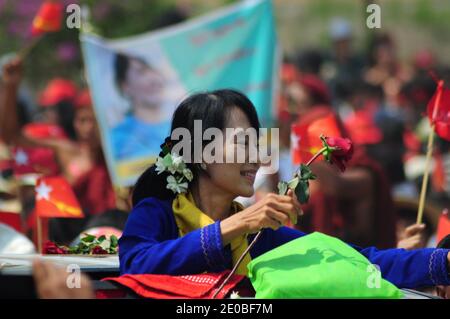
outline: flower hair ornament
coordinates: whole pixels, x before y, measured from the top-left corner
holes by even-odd
[[[187,167],[184,161],[182,156],[171,152],[173,145],[173,143],[168,136],[164,142],[161,146],[161,151],[155,163],[156,167],[156,171],[158,175],[166,171],[169,174],[166,179],[167,183],[167,188],[176,194],[186,193],[188,189],[188,185],[193,179],[193,174],[191,170]]]

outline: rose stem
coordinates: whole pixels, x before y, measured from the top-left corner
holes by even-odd
[[[220,292],[235,273],[238,267],[246,255],[254,245],[261,235],[262,234],[262,230],[260,230],[256,235],[252,241],[241,255],[229,274],[222,283],[216,291],[212,297],[212,299],[215,299],[219,293]],[[328,148],[324,147],[316,153],[307,163],[306,166],[309,166]]]

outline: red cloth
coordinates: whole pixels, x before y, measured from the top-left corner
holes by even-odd
[[[39,97],[39,105],[44,107],[48,107],[53,106],[58,103],[65,100],[72,101],[76,98],[77,94],[77,87],[72,81],[61,78],[56,78],[51,80],[43,91]]]
[[[116,202],[114,190],[104,162],[101,161],[85,174],[79,177],[72,185],[74,191],[84,212],[88,215],[94,215],[102,213],[108,209],[112,209],[116,207]]]
[[[387,176],[379,164],[374,160],[369,158],[362,147],[355,145],[355,151],[353,156],[347,165],[347,170],[356,167],[361,167],[365,168],[371,172],[376,184],[374,188],[375,208],[374,225],[375,241],[370,243],[380,248],[391,248],[396,246],[396,216],[390,191],[390,187]],[[305,222],[303,230],[309,232],[314,231],[318,231],[345,239],[345,226],[352,224],[352,217],[347,214],[348,204],[333,197],[325,194],[319,190],[312,193],[308,203],[302,207],[305,212]],[[330,107],[323,106],[313,108],[306,116],[300,118],[298,125],[306,125],[320,119],[334,114]],[[341,132],[340,136],[348,138],[348,134],[338,117],[336,115],[337,125]]]
[[[380,143],[383,137],[381,130],[376,126],[374,122],[371,114],[365,110],[357,111],[345,120],[345,124],[346,128],[349,133],[351,140],[356,144],[363,145]]]
[[[20,213],[6,212],[0,211],[0,223],[6,224],[7,225],[15,229],[16,231],[21,232],[23,231],[22,226],[21,216]]]
[[[209,273],[193,275],[176,276],[148,274],[131,275],[127,274],[120,277],[102,279],[105,281],[113,281],[131,289],[138,295],[146,298],[167,299],[210,299],[230,272],[226,271],[221,273]],[[233,275],[232,277],[217,296],[218,299],[222,299],[245,277],[241,275]]]
[[[445,237],[450,234],[450,221],[448,213],[448,210],[444,210],[439,219],[437,230],[437,237],[436,239],[438,243]]]
[[[318,76],[311,74],[303,74],[298,78],[299,82],[308,92],[310,96],[316,97],[317,100],[323,103],[330,103],[331,99],[330,98],[330,94],[326,85]]]

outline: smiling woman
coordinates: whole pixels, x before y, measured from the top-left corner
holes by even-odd
[[[172,154],[173,141],[168,138],[162,146],[161,158],[171,154],[171,162],[167,166],[153,165],[144,172],[136,184],[133,194],[133,209],[119,243],[120,266],[122,274],[137,274],[144,273],[181,275],[224,271],[238,264],[237,274],[247,275],[247,266],[251,259],[305,234],[284,226],[290,221],[295,221],[301,211],[299,201],[290,189],[286,195],[269,194],[255,204],[245,209],[233,200],[239,196],[251,196],[254,192],[254,177],[260,165],[247,160],[243,163],[191,163],[179,162],[178,157],[184,154]],[[179,105],[172,119],[172,131],[178,128],[186,128],[194,135],[194,120],[202,120],[202,130],[215,127],[223,131],[227,128],[259,128],[259,123],[254,106],[246,96],[233,90],[220,90],[191,95]],[[412,251],[400,249],[378,250],[372,247],[364,248],[352,246],[373,263],[378,265],[384,278],[398,286],[411,288],[425,286],[450,284],[448,269],[449,249],[423,249]],[[179,173],[188,168],[193,173],[186,189],[178,189],[168,185],[167,181],[179,178]],[[245,148],[247,154],[251,145],[239,139],[233,140],[225,139],[223,143],[224,155],[232,149]],[[256,232],[263,230],[260,238],[241,262],[237,262]],[[210,141],[202,140],[202,150]]]

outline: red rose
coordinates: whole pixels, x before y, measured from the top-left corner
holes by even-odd
[[[60,247],[53,242],[49,241],[47,241],[44,245],[43,249],[43,253],[46,254],[67,254],[67,250],[64,250],[66,249]]]
[[[325,137],[325,140],[329,147],[335,148],[331,153],[330,158],[330,163],[337,165],[342,172],[345,171],[346,166],[346,162],[350,160],[353,154],[353,145],[350,139],[346,138],[334,137]]]
[[[92,250],[92,254],[108,254],[108,252],[101,247],[99,246],[95,246]]]

